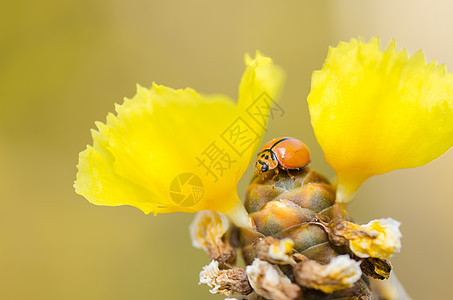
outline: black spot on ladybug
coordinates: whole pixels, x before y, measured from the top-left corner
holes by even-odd
[[[265,159],[269,159],[269,156],[267,155],[266,154]]]

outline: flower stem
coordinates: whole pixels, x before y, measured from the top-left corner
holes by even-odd
[[[237,195],[236,198],[235,204],[232,208],[225,212],[223,212],[236,226],[248,229],[251,229],[251,222],[248,214],[242,202]]]

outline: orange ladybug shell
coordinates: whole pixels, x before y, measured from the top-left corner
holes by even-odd
[[[303,167],[307,165],[310,161],[310,154],[308,148],[305,144],[298,140],[294,138],[286,137],[278,138],[271,141],[264,145],[260,152],[264,150],[271,150],[275,155],[278,161],[280,166],[284,169],[298,169]]]

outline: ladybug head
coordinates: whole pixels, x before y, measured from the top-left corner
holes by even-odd
[[[270,149],[266,149],[261,151],[258,155],[258,157],[255,166],[255,174],[260,174],[268,171],[277,168],[279,163],[278,162],[276,155]]]

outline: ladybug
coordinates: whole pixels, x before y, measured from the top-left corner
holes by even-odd
[[[285,137],[281,138],[278,138],[266,143],[258,154],[257,161],[255,165],[255,174],[259,175],[274,169],[276,174],[274,177],[279,174],[279,169],[286,170],[291,177],[292,177],[288,170],[296,170],[305,167],[310,161],[310,154],[306,145],[297,139],[289,137]]]

